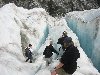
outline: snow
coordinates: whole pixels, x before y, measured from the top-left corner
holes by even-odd
[[[100,8],[96,9],[94,9],[81,11],[77,11],[69,12],[68,15],[69,16],[71,17],[72,16],[77,19],[79,19],[84,22],[88,22],[91,21],[100,16]]]
[[[54,18],[48,15],[44,9],[40,8],[34,8],[30,10],[25,9],[21,7],[18,7],[13,4],[8,4],[0,8],[0,46],[0,75],[51,75],[50,72],[59,62],[57,59],[57,55],[55,53],[53,56],[53,61],[51,65],[47,67],[46,68],[46,63],[43,59],[44,57],[42,54],[43,51],[48,44],[49,46],[49,43],[52,39],[54,48],[58,50],[58,49],[60,46],[55,43],[57,43],[57,39],[61,36],[63,31],[65,30],[68,32],[68,36],[72,37],[72,39],[77,47],[78,47],[81,57],[79,58],[77,62],[79,67],[73,75],[99,75],[99,73],[96,69],[92,64],[87,56],[84,52],[82,48],[81,48],[77,37],[67,25],[66,21],[64,18],[58,19],[59,18]],[[25,62],[25,58],[23,54],[23,51],[26,46],[28,46],[28,45],[30,42],[33,46],[34,62],[32,63]]]

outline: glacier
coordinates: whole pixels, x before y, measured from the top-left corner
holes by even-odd
[[[46,63],[43,59],[43,54],[42,54],[46,46],[49,45],[50,40],[53,40],[53,44],[54,48],[58,50],[59,46],[60,47],[57,43],[58,38],[61,36],[63,31],[65,30],[68,32],[68,36],[72,37],[72,39],[75,45],[79,49],[80,55],[80,57],[77,62],[79,67],[77,69],[73,75],[100,75],[100,74],[96,68],[94,67],[92,63],[83,50],[80,46],[80,44],[76,35],[68,26],[65,18],[54,18],[49,15],[43,8],[34,8],[29,10],[21,7],[17,7],[15,4],[9,3],[11,4],[7,4],[1,8],[0,9],[0,75],[51,75],[50,72],[57,64],[59,62],[55,53],[53,56],[53,61],[51,65],[47,67],[46,68]],[[33,53],[34,53],[33,57],[35,60],[31,63],[25,62],[24,52],[24,48],[30,43],[33,45]]]
[[[87,55],[91,60],[96,68],[100,71],[100,59],[99,61],[100,57],[100,47],[99,49],[100,45],[100,38],[99,40],[100,34],[100,29],[99,31],[100,27],[100,8],[96,9],[94,9],[82,11],[75,11],[67,14],[66,16],[66,20],[68,25],[76,34],[79,38],[79,39],[81,46],[84,50]]]

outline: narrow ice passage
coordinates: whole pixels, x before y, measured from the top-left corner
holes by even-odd
[[[29,10],[25,9],[21,7],[18,7],[13,4],[8,4],[0,8],[0,46],[0,75],[50,75],[50,70],[52,70],[59,61],[55,59],[57,59],[57,57],[55,53],[53,56],[53,60],[52,64],[48,67],[46,67],[45,62],[43,59],[43,52],[46,46],[49,45],[50,40],[53,40],[53,45],[56,50],[60,47],[57,43],[58,38],[63,34],[61,33],[65,30],[66,32],[67,30],[68,36],[72,37],[72,39],[74,42],[75,46],[77,46],[79,50],[80,54],[80,57],[77,62],[79,67],[73,75],[99,75],[98,71],[96,69],[89,60],[87,56],[84,52],[82,48],[80,46],[77,36],[71,31],[67,25],[67,23],[64,18],[58,19],[59,18],[54,18],[49,15],[48,14],[44,9],[40,8],[36,8]],[[33,53],[35,53],[32,57],[37,59],[32,63],[25,62],[25,58],[23,55],[24,48],[30,43],[33,45]]]
[[[65,19],[59,19],[49,18],[48,21],[49,19],[54,22],[51,24],[49,24],[49,35],[43,46],[40,48],[38,52],[41,54],[42,54],[44,49],[48,44],[50,40],[53,40],[53,45],[55,49],[59,52],[59,49],[57,49],[61,46],[57,45],[58,38],[62,35],[62,33],[64,30],[67,31],[69,37],[72,37],[72,41],[73,40],[76,47],[78,47],[81,57],[79,58],[77,62],[79,67],[78,67],[76,71],[73,75],[97,75],[95,74],[99,75],[100,74],[96,73],[96,69],[94,68],[93,67],[92,63],[90,63],[90,62],[86,55],[80,46],[77,36],[73,33],[71,29],[68,28],[70,27],[68,27],[66,22]],[[59,62],[59,61],[55,59],[57,59],[57,55],[55,53],[53,56],[53,61],[50,66],[46,67],[46,66],[40,70],[38,72],[36,75],[42,75],[40,74],[45,75],[46,75],[46,73],[49,75],[50,75],[50,70],[54,70],[53,69]],[[95,72],[92,72],[93,69]]]
[[[100,36],[100,8],[96,9],[94,9],[82,11],[74,11],[71,13],[67,13],[66,18],[66,22],[67,20],[68,25],[73,31],[74,32],[75,32],[79,39],[81,46],[84,50],[87,55],[91,60],[92,61],[94,66],[100,71],[100,59],[99,61],[100,57],[100,47],[99,49],[100,45],[100,38],[99,40]]]

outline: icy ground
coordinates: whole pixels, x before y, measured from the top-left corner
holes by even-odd
[[[0,8],[0,75],[50,75],[50,70],[52,70],[59,61],[55,59],[57,59],[57,57],[55,53],[53,56],[53,60],[52,64],[48,67],[46,67],[45,62],[43,59],[43,54],[42,56],[43,51],[48,44],[49,44],[50,40],[53,40],[53,45],[57,51],[60,46],[55,43],[57,43],[57,39],[62,35],[62,33],[64,30],[68,32],[68,36],[71,36],[73,41],[74,41],[76,47],[77,46],[78,48],[80,53],[80,57],[77,62],[79,67],[78,67],[76,71],[73,75],[100,75],[99,73],[93,65],[92,63],[84,52],[82,48],[81,48],[77,37],[67,25],[67,23],[64,18],[58,19],[59,18],[54,18],[48,15],[48,14],[44,9],[40,8],[36,8],[29,10],[25,9],[21,7],[18,7],[13,4],[8,4]],[[23,51],[24,49],[30,42],[33,46],[33,59],[34,57],[33,63],[31,63],[25,62],[25,58],[23,54]]]

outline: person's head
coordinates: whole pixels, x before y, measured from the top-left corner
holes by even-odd
[[[64,41],[64,47],[66,48],[70,46],[71,45],[73,45],[73,42],[71,37],[66,37]]]
[[[67,32],[65,30],[63,33],[63,36],[66,36],[67,34]]]
[[[32,47],[32,44],[29,44],[29,47]]]
[[[54,44],[53,43],[52,39],[51,41],[50,39],[50,45]]]

